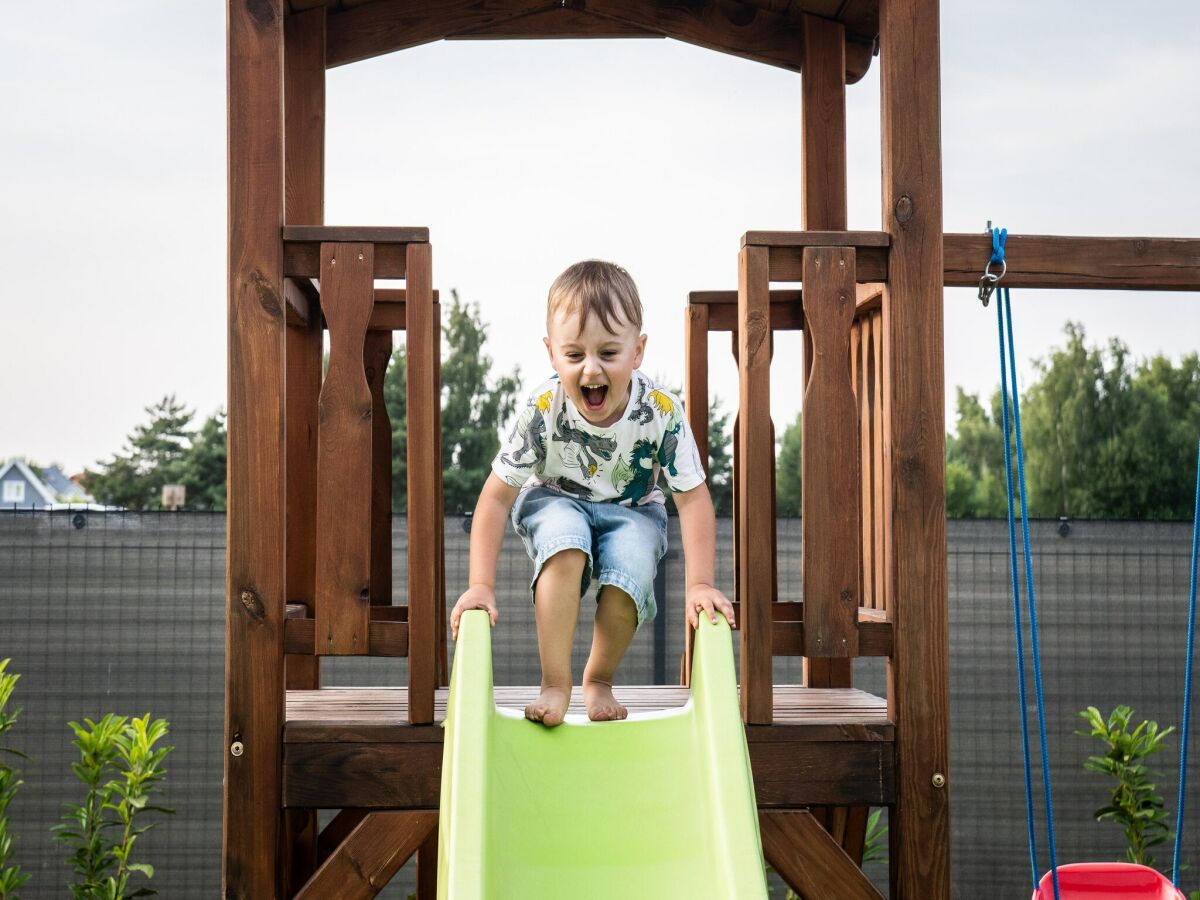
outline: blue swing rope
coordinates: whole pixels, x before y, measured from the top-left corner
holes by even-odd
[[[1177,810],[1172,873],[1172,882],[1179,887],[1180,850],[1184,819],[1185,794],[1190,716],[1197,591],[1197,563],[1200,556],[1200,445],[1198,445],[1196,491],[1194,508],[1192,550],[1191,557],[1188,629],[1181,744],[1178,781]]]
[[[1013,377],[1012,401],[1020,498],[1023,549],[1030,616],[1030,628],[1043,781],[1047,814],[1048,845],[1055,900],[1059,900],[1060,892],[1058,880],[1049,765],[1044,710],[1044,700],[1027,509],[1027,496],[1021,423],[1009,292],[1007,288],[999,288],[997,310],[1002,400],[1003,447],[1004,452],[1015,636],[1017,653],[1017,669],[1027,814],[1027,825],[1032,878],[1035,891],[1039,882],[1033,807],[1033,798],[1024,670],[1024,652],[1021,621],[1019,581],[1013,502],[1009,412],[1009,393],[1005,360],[1005,345]],[[1007,230],[992,229],[993,250],[989,265],[996,264],[1005,267],[1004,252]],[[989,284],[985,294],[983,281],[980,295],[984,302],[1004,274],[998,276],[986,275]]]

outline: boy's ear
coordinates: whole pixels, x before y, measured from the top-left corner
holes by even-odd
[[[647,334],[641,334],[637,341],[637,347],[633,364],[635,368],[641,367],[647,338]]]
[[[544,337],[543,342],[545,346],[547,351],[548,357],[553,366],[554,360],[554,356],[553,349],[550,342],[548,337]]]

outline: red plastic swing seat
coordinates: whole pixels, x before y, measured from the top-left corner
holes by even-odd
[[[1119,862],[1090,862],[1058,866],[1059,897],[1063,900],[1112,900],[1117,897],[1126,900],[1186,900],[1185,895],[1176,889],[1170,880],[1155,870],[1138,864]],[[1046,872],[1031,900],[1054,900],[1054,887],[1051,872]]]

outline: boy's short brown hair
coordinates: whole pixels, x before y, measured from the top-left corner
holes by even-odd
[[[616,327],[622,323],[634,325],[640,332],[642,325],[642,306],[635,283],[627,271],[614,263],[598,260],[587,260],[572,265],[556,278],[549,290],[547,312],[547,327],[554,316],[562,312],[580,315],[580,331],[594,312],[608,331],[616,334]]]

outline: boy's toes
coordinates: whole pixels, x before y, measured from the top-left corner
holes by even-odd
[[[547,689],[542,691],[538,698],[525,708],[525,715],[527,719],[540,723],[548,727],[553,727],[562,723],[569,703],[569,693],[556,689]]]
[[[592,683],[585,686],[585,701],[589,717],[593,721],[613,721],[626,719],[629,711],[616,700],[609,685],[598,683]]]

